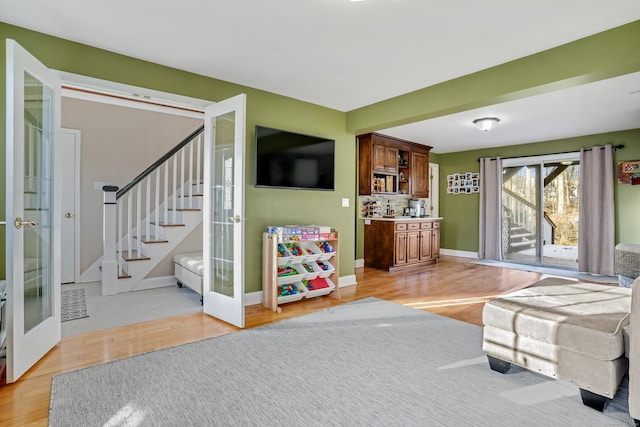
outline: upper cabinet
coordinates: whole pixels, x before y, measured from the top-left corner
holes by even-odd
[[[414,197],[428,197],[429,179],[429,151],[431,147],[376,133],[358,135],[359,147],[359,195],[392,194],[410,195]]]

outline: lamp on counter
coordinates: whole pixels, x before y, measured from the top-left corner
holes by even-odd
[[[488,131],[494,128],[500,121],[500,119],[496,117],[483,117],[485,118],[481,118],[474,120],[473,121],[474,125],[480,130],[484,131]]]

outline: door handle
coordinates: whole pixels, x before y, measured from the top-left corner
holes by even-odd
[[[239,215],[234,215],[236,216],[230,217],[227,220],[231,222],[238,223],[240,222],[240,218]]]
[[[71,214],[73,213],[67,212],[65,215],[66,218],[72,218],[73,215]]]
[[[22,228],[22,226],[27,226],[34,227],[39,226],[37,225],[39,224],[34,221],[24,221],[21,217],[17,217],[14,222],[15,228],[18,229]]]

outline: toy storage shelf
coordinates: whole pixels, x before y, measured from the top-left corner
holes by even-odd
[[[290,302],[327,295],[339,299],[340,295],[338,283],[339,276],[338,233],[333,231],[328,239],[301,241],[291,241],[285,240],[278,243],[278,234],[263,233],[263,262],[262,281],[263,297],[262,306],[279,313],[283,310],[278,305]],[[287,251],[283,257],[278,245],[288,245],[286,244],[298,246],[303,252],[293,254]],[[296,293],[284,296],[280,295],[279,287],[293,285],[292,288]],[[326,243],[332,248],[334,252],[324,252],[317,247],[317,243]],[[313,284],[316,280],[320,280],[322,284],[329,284],[328,288],[313,289]],[[279,269],[288,271],[288,275],[279,275]],[[307,288],[304,283],[310,285],[311,289]]]

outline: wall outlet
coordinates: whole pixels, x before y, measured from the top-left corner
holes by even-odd
[[[342,198],[342,207],[349,207],[350,203],[350,202],[349,198]]]

